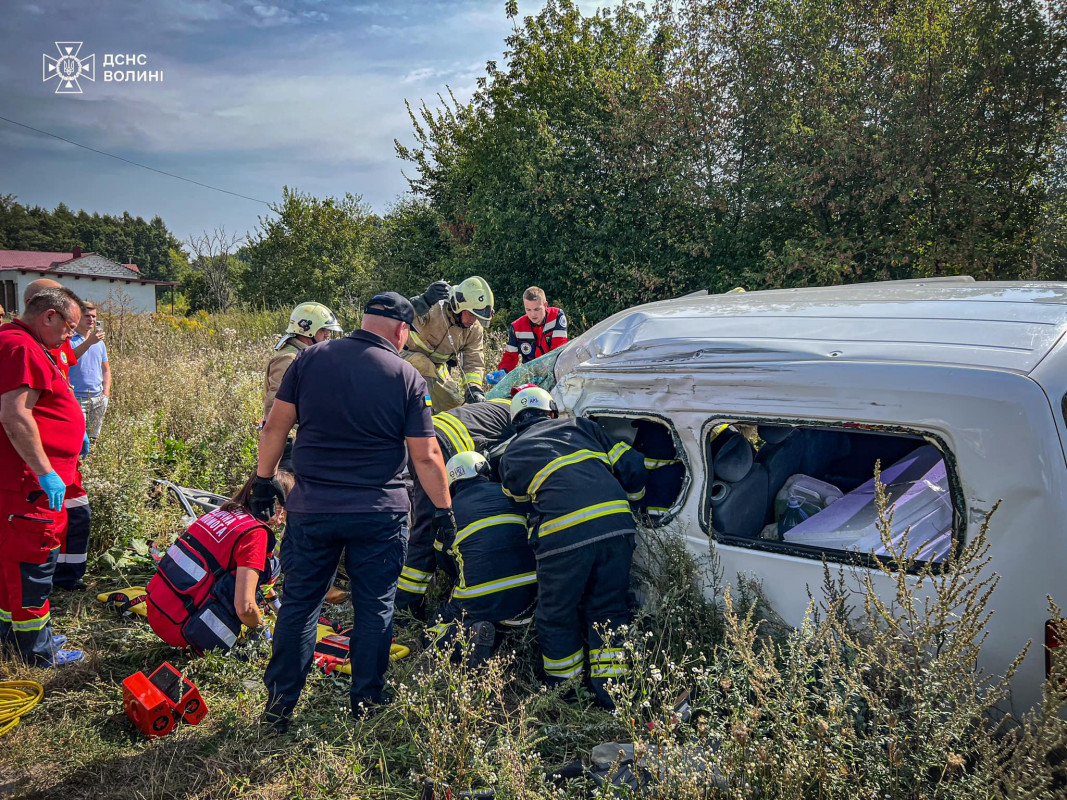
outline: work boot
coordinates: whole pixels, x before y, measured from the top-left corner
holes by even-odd
[[[288,733],[291,723],[291,716],[267,711],[262,714],[260,718],[260,725],[269,726],[271,734],[282,735]]]
[[[339,605],[345,603],[349,598],[349,593],[334,585],[327,591],[325,598],[325,603],[332,605]]]
[[[474,668],[481,666],[492,656],[496,635],[495,625],[491,622],[483,621],[471,624],[468,628],[470,636],[471,648],[467,666]]]

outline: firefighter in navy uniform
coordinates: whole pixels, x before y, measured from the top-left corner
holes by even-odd
[[[546,390],[528,387],[512,397],[512,419],[517,432],[500,462],[503,491],[518,502],[531,502],[540,520],[531,534],[531,545],[536,555],[539,596],[536,624],[549,686],[582,674],[587,647],[591,682],[599,703],[608,708],[614,707],[605,687],[608,680],[626,675],[623,653],[602,631],[630,622],[627,598],[636,531],[630,507],[642,498],[647,476],[643,456],[623,442],[614,442],[597,423],[583,418],[558,419],[557,406]]]
[[[515,431],[510,418],[510,403],[506,398],[459,407],[433,415],[434,432],[445,461],[460,453],[469,452],[487,452],[512,437]],[[430,522],[435,509],[423,490],[414,470],[409,469],[413,481],[412,518],[406,560],[400,579],[395,602],[397,610],[408,609],[417,615],[423,614],[423,601],[438,562],[430,529]],[[449,572],[447,562],[440,565]]]
[[[536,561],[528,542],[527,515],[530,506],[518,504],[506,496],[500,484],[489,481],[490,467],[488,460],[479,453],[467,451],[453,456],[446,465],[457,529],[454,542],[435,542],[435,546],[454,564],[456,579],[449,601],[438,612],[438,623],[426,631],[439,644],[447,642],[458,624],[464,624],[471,632],[472,643],[471,662],[480,664],[491,655],[498,633],[529,624],[537,596]]]

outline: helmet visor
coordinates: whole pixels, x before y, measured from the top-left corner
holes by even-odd
[[[491,320],[495,312],[491,304],[480,308],[474,308],[470,309],[471,313],[481,321],[487,323]]]

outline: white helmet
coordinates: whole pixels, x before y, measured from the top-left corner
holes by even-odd
[[[469,311],[485,325],[488,325],[494,313],[494,296],[489,284],[482,278],[478,276],[472,276],[455,286],[450,287],[448,300],[451,310],[457,315],[465,310]]]
[[[450,488],[458,481],[474,478],[480,475],[488,476],[490,472],[490,465],[487,459],[479,453],[471,451],[459,453],[448,460],[446,467],[448,484]]]
[[[522,390],[515,394],[511,401],[511,418],[513,423],[521,413],[527,410],[535,410],[547,412],[558,412],[558,408],[552,396],[544,389],[537,387],[530,387]]]
[[[333,313],[324,305],[314,302],[307,302],[297,305],[292,312],[285,333],[305,336],[313,338],[318,331],[324,329],[339,332],[343,330]]]

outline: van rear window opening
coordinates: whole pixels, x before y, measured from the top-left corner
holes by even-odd
[[[956,520],[947,465],[941,450],[920,435],[798,425],[768,424],[722,420],[708,426],[704,441],[706,481],[701,521],[718,541],[786,551],[815,558],[875,555],[884,559],[890,557],[879,533],[874,474],[876,462],[880,462],[881,476],[893,514],[892,539],[898,549],[907,531],[907,555],[917,562],[943,562],[951,553]]]
[[[632,416],[597,412],[586,415],[599,424],[613,438],[627,443],[643,454],[648,477],[644,496],[636,508],[644,523],[652,527],[661,527],[671,520],[679,505],[684,492],[690,481],[689,472],[672,428],[665,421],[647,416]]]

